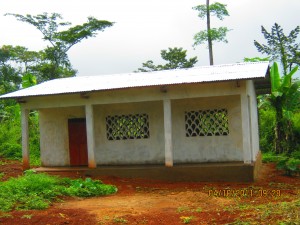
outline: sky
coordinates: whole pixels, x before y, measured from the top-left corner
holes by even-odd
[[[160,51],[172,47],[181,47],[187,50],[188,57],[198,56],[197,66],[209,65],[208,50],[204,44],[193,48],[193,35],[206,28],[206,23],[197,16],[197,12],[191,8],[200,4],[205,4],[205,0],[83,0],[4,0],[0,0],[0,45],[17,45],[24,46],[31,50],[41,50],[49,44],[42,40],[42,35],[31,25],[18,21],[12,16],[4,16],[5,13],[29,14],[36,15],[44,12],[53,13],[59,13],[64,17],[64,21],[70,21],[74,26],[86,22],[88,16],[92,16],[100,20],[107,20],[116,23],[111,27],[106,29],[95,37],[84,40],[71,48],[68,54],[73,67],[78,70],[78,76],[97,75],[133,72],[143,65],[142,63],[152,59],[155,64],[165,63],[160,56]],[[300,0],[218,0],[226,5],[230,15],[222,21],[212,18],[212,27],[225,26],[232,30],[227,35],[228,43],[216,43],[213,48],[215,65],[222,64],[242,62],[245,57],[263,56],[256,49],[253,43],[254,39],[265,44],[261,29],[262,24],[269,32],[275,22],[282,26],[286,35],[300,23]]]

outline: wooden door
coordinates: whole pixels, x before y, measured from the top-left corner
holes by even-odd
[[[88,165],[87,141],[86,125],[86,121],[83,117],[78,119],[69,119],[68,122],[69,142],[70,166],[83,166]]]

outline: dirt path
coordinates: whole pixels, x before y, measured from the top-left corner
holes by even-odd
[[[164,190],[156,190],[155,193],[143,192],[122,196],[117,195],[100,198],[93,198],[80,201],[69,201],[61,204],[59,207],[65,209],[81,209],[86,210],[95,215],[99,221],[110,218],[118,218],[130,216],[140,216],[146,214],[151,214],[153,215],[159,213],[171,214],[190,209],[193,210],[207,210],[221,206],[229,205],[234,201],[231,199],[217,199],[211,202],[211,198],[205,193],[197,191],[176,191],[172,192]]]

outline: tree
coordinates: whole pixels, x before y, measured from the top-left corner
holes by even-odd
[[[287,75],[289,70],[290,72],[295,65],[300,65],[300,43],[297,43],[297,39],[300,31],[300,27],[298,26],[289,33],[289,35],[285,35],[281,26],[276,23],[272,26],[270,33],[261,25],[261,31],[268,44],[260,44],[258,41],[254,40],[254,44],[258,51],[269,56],[271,60],[275,61],[279,60],[283,67],[283,74]]]
[[[292,150],[290,144],[293,140],[293,135],[291,123],[292,113],[299,109],[300,105],[300,91],[299,93],[300,82],[298,81],[293,83],[291,77],[298,71],[298,67],[293,68],[289,73],[282,77],[280,75],[278,65],[275,61],[270,71],[271,83],[271,94],[265,97],[264,101],[261,102],[260,107],[263,104],[275,109],[275,153],[286,153],[290,154]]]
[[[12,60],[14,60],[14,53],[12,50],[11,46],[2,46],[0,49],[0,94],[2,94],[13,91],[19,89],[19,85],[21,84],[22,78],[21,80],[20,70],[16,68],[14,68],[11,64]]]
[[[154,63],[152,60],[148,60],[148,61],[142,64],[142,68],[138,68],[138,72],[148,72],[152,71],[165,70],[183,68],[189,68],[195,66],[193,65],[197,63],[197,57],[189,58],[191,59],[186,59],[187,55],[186,52],[188,51],[181,48],[174,47],[176,48],[168,48],[168,50],[161,50],[161,58],[168,62],[164,65],[154,65]]]
[[[72,67],[67,54],[70,48],[85,39],[96,36],[97,32],[105,29],[113,25],[113,23],[105,20],[98,20],[93,17],[88,17],[88,22],[74,26],[59,32],[59,28],[67,26],[71,26],[71,22],[62,22],[62,16],[57,13],[53,13],[49,16],[48,13],[42,13],[35,16],[28,14],[26,16],[18,14],[5,14],[14,16],[18,20],[32,25],[42,33],[44,40],[49,42],[51,46],[47,46],[46,49],[40,52],[41,63],[35,66],[35,68],[38,73],[38,80],[39,82],[52,79],[69,76],[73,76],[77,73]]]
[[[206,0],[206,4],[204,5],[199,5],[195,7],[192,8],[200,13],[197,15],[202,19],[206,18],[206,26],[207,26],[206,30],[201,31],[195,34],[194,37],[194,41],[195,41],[193,46],[203,44],[206,42],[208,43],[209,55],[210,65],[214,65],[213,54],[213,42],[223,42],[227,43],[228,42],[226,38],[226,36],[229,30],[227,27],[211,28],[211,15],[216,16],[219,20],[223,20],[225,16],[229,16],[229,14],[226,8],[226,5],[218,2],[214,3],[210,5],[210,1]]]
[[[292,85],[292,75],[295,71],[294,65],[300,65],[300,45],[297,41],[300,30],[299,25],[288,34],[290,35],[285,35],[281,26],[276,23],[272,26],[270,33],[262,26],[261,29],[264,36],[268,44],[261,44],[254,39],[254,44],[259,52],[266,54],[274,61],[280,61],[283,69],[283,77],[281,80],[277,63],[273,65],[271,72],[272,92],[270,96],[265,96],[263,99],[267,98],[269,104],[275,111],[275,152],[279,153],[286,152],[290,154],[292,142],[294,138],[294,135],[292,131],[292,114],[298,106],[299,110],[300,95],[298,90],[299,82],[295,82]],[[266,101],[262,101],[263,104]]]

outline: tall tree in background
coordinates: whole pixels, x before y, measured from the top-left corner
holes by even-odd
[[[189,68],[195,66],[193,65],[197,63],[197,57],[189,58],[191,59],[186,59],[187,55],[186,52],[188,51],[181,48],[174,47],[176,48],[168,48],[168,50],[161,50],[161,58],[168,62],[164,65],[154,65],[153,61],[152,60],[148,60],[148,61],[142,64],[142,68],[138,68],[138,72],[148,72],[152,71],[165,70],[183,68]]]
[[[276,23],[272,26],[270,33],[262,26],[261,31],[268,44],[262,44],[255,40],[254,39],[254,44],[259,52],[268,55],[270,59],[274,61],[279,60],[283,68],[283,74],[286,75],[296,65],[300,65],[300,43],[298,37],[300,31],[300,27],[298,26],[294,29],[287,35],[285,35],[281,26]]]
[[[227,43],[228,42],[226,38],[226,36],[229,30],[227,27],[211,28],[211,15],[216,17],[221,20],[223,20],[225,16],[229,16],[229,14],[226,8],[226,5],[218,2],[212,4],[211,5],[209,0],[206,0],[206,4],[204,5],[199,5],[195,7],[192,8],[200,13],[197,15],[202,19],[206,18],[207,29],[199,32],[194,36],[194,46],[206,43],[207,41],[208,45],[210,66],[214,64],[213,55],[213,42],[223,42]]]
[[[35,16],[28,14],[26,16],[18,14],[5,14],[14,16],[18,20],[32,25],[42,33],[44,40],[49,42],[51,46],[47,46],[46,49],[40,52],[41,63],[36,66],[36,70],[39,71],[38,82],[69,76],[74,76],[77,71],[73,69],[68,57],[67,53],[71,47],[85,39],[95,36],[98,31],[102,31],[108,27],[112,26],[114,23],[103,20],[98,20],[93,17],[88,17],[88,22],[74,26],[59,32],[59,28],[67,26],[71,26],[71,22],[62,22],[62,16],[57,13],[53,13],[50,15],[43,13]]]

